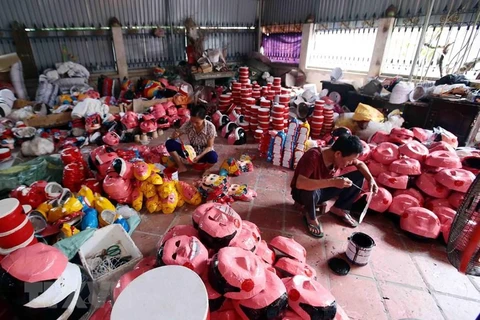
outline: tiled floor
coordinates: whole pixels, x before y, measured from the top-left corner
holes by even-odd
[[[317,270],[318,280],[331,291],[351,319],[372,320],[380,319],[395,320],[474,320],[480,314],[480,278],[468,277],[457,272],[446,259],[445,246],[440,242],[419,242],[408,237],[387,217],[382,215],[369,215],[358,229],[370,235],[376,242],[369,265],[362,267],[352,266],[350,273],[343,277],[334,275],[328,268],[327,261],[331,257],[344,254],[348,238],[354,230],[343,226],[333,217],[326,215],[321,219],[326,235],[321,240],[307,236],[301,215],[293,209],[293,201],[289,194],[289,183],[293,172],[279,167],[272,167],[264,159],[254,159],[255,171],[230,179],[234,183],[246,183],[257,191],[259,197],[250,203],[238,202],[233,204],[233,208],[244,218],[256,223],[262,231],[262,237],[267,241],[278,235],[292,236],[307,249],[307,262]],[[154,254],[156,244],[163,234],[169,227],[179,224],[190,224],[193,207],[185,206],[171,215],[155,214],[144,214],[140,225],[133,235],[133,239],[145,255]],[[217,138],[216,149],[222,160],[228,157],[238,157],[244,152],[256,156],[255,145],[237,146],[226,146],[223,138]],[[190,182],[200,178],[200,174],[194,172],[181,175],[181,179]]]

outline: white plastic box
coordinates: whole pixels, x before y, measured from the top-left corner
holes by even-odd
[[[113,224],[97,230],[90,239],[85,242],[80,248],[78,253],[81,261],[85,269],[95,282],[110,281],[115,281],[118,277],[122,275],[127,271],[133,268],[137,262],[144,257],[129,235],[120,225]],[[105,274],[97,278],[93,278],[91,271],[87,262],[87,260],[113,245],[118,245],[121,250],[121,257],[128,256],[132,257],[130,261],[108,273]]]

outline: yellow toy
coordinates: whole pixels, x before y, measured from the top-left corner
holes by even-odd
[[[163,156],[161,160],[162,165],[166,167],[167,168],[176,167],[176,165],[172,158],[169,156]]]
[[[36,211],[40,212],[46,219],[49,212],[52,208],[52,204],[49,202],[42,202],[36,209]]]
[[[146,203],[146,207],[149,213],[152,213],[157,212],[162,210],[162,203],[158,196],[159,195],[156,195],[152,197],[147,199]]]
[[[83,206],[80,201],[76,198],[74,197],[70,197],[65,203],[63,206],[63,210],[64,208],[66,215],[71,214],[75,212],[82,211],[83,207]]]
[[[197,206],[201,204],[202,200],[202,198],[200,194],[196,188],[189,184],[185,182],[181,181],[177,181],[176,184],[176,189],[182,199],[189,204]]]
[[[140,190],[144,195],[146,198],[150,198],[156,195],[157,193],[155,186],[147,181],[143,181],[141,185]]]
[[[68,238],[74,235],[79,233],[80,232],[77,228],[66,223],[64,223],[61,228],[61,232],[65,238]]]
[[[134,190],[134,191],[132,195],[132,206],[134,210],[139,211],[142,209],[143,205],[143,193],[139,190]]]
[[[162,212],[165,214],[170,214],[174,212],[178,204],[179,197],[177,191],[174,189],[168,196],[167,198],[162,198],[161,201]]]
[[[61,207],[57,207],[50,209],[48,212],[48,219],[47,219],[49,223],[53,223],[62,218],[66,215],[65,209],[64,209]]]
[[[136,162],[133,166],[133,170],[134,176],[137,180],[141,181],[144,181],[148,179],[152,173],[152,166],[142,161],[138,161],[140,162]]]
[[[162,203],[162,210],[164,214],[168,214],[173,213],[179,202],[179,196],[177,191],[175,187],[175,182],[173,181],[168,181],[170,182],[165,182],[160,188],[160,196]]]
[[[78,193],[78,196],[83,196],[87,204],[91,207],[93,207],[94,206],[95,198],[93,191],[88,187],[84,185],[82,185],[82,186]]]
[[[114,205],[106,198],[101,196],[99,196],[95,199],[94,204],[95,202],[95,209],[100,213],[104,211],[104,210],[108,210],[115,211],[116,209]]]
[[[163,184],[163,180],[161,176],[157,173],[152,173],[150,177],[146,180],[150,183],[157,186]]]
[[[162,199],[164,199],[168,197],[169,195],[170,194],[175,191],[176,193],[175,182],[173,181],[169,181],[167,182],[166,182],[159,187],[159,194]]]
[[[176,207],[180,208],[183,207],[184,203],[185,205],[185,199],[177,192],[178,197],[178,201]]]
[[[64,95],[60,95],[58,98],[58,103],[59,105],[66,104],[70,104],[70,106],[73,102],[73,101],[70,95],[66,95],[66,94]]]

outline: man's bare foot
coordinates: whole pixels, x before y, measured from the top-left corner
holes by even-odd
[[[177,169],[178,173],[183,173],[188,171],[188,168],[184,166],[182,166]]]
[[[330,210],[330,212],[340,219],[346,224],[350,227],[354,228],[358,226],[359,225],[357,221],[351,216],[349,211],[348,210],[344,210],[334,207],[333,206]]]

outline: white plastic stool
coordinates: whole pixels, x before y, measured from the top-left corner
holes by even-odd
[[[194,272],[186,267],[178,266],[164,266],[149,271],[143,274],[130,283],[119,296],[113,307],[111,315],[111,320],[129,320],[133,319],[146,320],[152,319],[159,320],[206,320],[208,315],[208,295],[204,284],[199,276]]]

